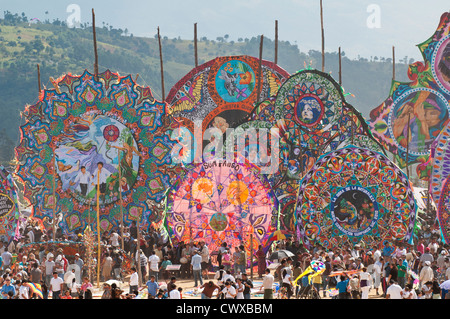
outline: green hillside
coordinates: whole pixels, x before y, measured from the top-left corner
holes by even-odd
[[[13,149],[19,140],[20,113],[27,104],[37,103],[38,95],[37,64],[40,64],[41,80],[43,86],[51,88],[50,77],[57,78],[66,73],[79,74],[86,69],[93,72],[94,57],[92,28],[86,24],[78,28],[69,28],[61,21],[29,22],[27,16],[5,12],[4,18],[0,20],[0,162],[10,161],[14,155]],[[107,69],[124,75],[132,74],[134,78],[139,74],[137,83],[150,86],[156,98],[161,98],[160,66],[158,41],[154,38],[135,37],[126,30],[116,29],[111,25],[96,25],[100,73]],[[379,105],[389,95],[392,73],[392,60],[380,57],[349,59],[344,55],[342,61],[343,85],[347,93],[352,93],[354,97],[348,96],[347,100],[367,118],[371,109]],[[162,49],[164,64],[164,81],[166,95],[174,84],[194,67],[194,47],[192,39],[168,38],[162,33]],[[259,56],[259,34],[251,38],[240,39],[236,42],[227,40],[229,36],[225,35],[212,40],[204,37],[199,37],[198,48],[199,65],[218,56],[233,55],[244,55]],[[305,48],[282,40],[278,45],[278,64],[292,74],[306,66],[321,69],[321,54],[317,51],[302,52]],[[326,71],[338,79],[338,52],[328,52],[326,56]],[[274,41],[265,37],[263,45],[263,59],[274,61]],[[406,56],[402,63],[396,64],[397,79],[406,81],[407,61]]]

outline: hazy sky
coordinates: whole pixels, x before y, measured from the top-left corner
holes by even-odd
[[[263,34],[266,38],[274,39],[274,21],[278,19],[280,40],[296,43],[301,51],[321,50],[320,11],[319,0],[146,0],[130,0],[126,1],[108,0],[0,0],[1,16],[5,10],[20,14],[24,11],[28,18],[67,20],[70,17],[79,17],[80,23],[91,22],[91,11],[94,7],[97,26],[102,26],[104,21],[117,28],[127,29],[136,36],[154,37],[159,25],[162,35],[171,38],[179,36],[183,39],[193,39],[193,24],[198,23],[198,38],[205,36],[210,39],[229,34],[229,40],[236,40],[240,37],[249,38]],[[426,40],[434,33],[442,13],[450,10],[450,0],[411,0],[323,0],[324,8],[325,51],[337,51],[340,45],[348,57],[354,58],[360,55],[364,57],[377,56],[391,57],[393,44],[396,48],[396,56],[400,59],[405,56],[419,60],[423,60],[416,45]]]

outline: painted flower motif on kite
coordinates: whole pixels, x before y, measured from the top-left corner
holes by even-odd
[[[66,75],[54,82],[55,89],[45,90],[41,93],[39,102],[25,109],[25,123],[21,128],[21,141],[16,150],[17,167],[16,174],[25,184],[25,196],[35,207],[35,218],[53,217],[53,209],[62,216],[61,228],[66,232],[83,229],[91,222],[96,220],[94,213],[98,202],[101,212],[100,224],[102,232],[108,232],[120,223],[122,204],[125,222],[137,218],[126,213],[138,209],[144,222],[152,222],[158,219],[150,210],[154,203],[162,200],[166,191],[181,169],[172,163],[170,151],[175,142],[170,137],[175,125],[168,120],[165,104],[155,100],[149,88],[145,88],[136,84],[130,75],[122,77],[107,70],[96,78],[86,70],[81,76]]]
[[[278,217],[277,202],[270,185],[263,175],[259,175],[259,168],[249,163],[229,163],[221,161],[215,161],[195,165],[179,183],[168,195],[166,218],[166,226],[169,233],[172,237],[185,242],[204,240],[211,251],[217,250],[224,241],[231,247],[240,246],[242,241],[250,250],[250,235],[253,234],[253,248],[257,249],[258,245],[265,247],[268,240],[268,236],[276,230]]]
[[[345,244],[353,245],[364,241],[367,246],[380,240],[399,241],[407,242],[412,234],[415,221],[416,205],[414,195],[405,174],[386,157],[377,152],[352,146],[324,154],[320,157],[302,181],[300,187],[296,213],[298,234],[307,245],[318,242],[328,248],[341,247]]]

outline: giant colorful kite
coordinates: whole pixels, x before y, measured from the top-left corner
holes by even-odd
[[[226,129],[245,118],[253,111],[256,103],[276,95],[280,86],[290,74],[272,62],[261,60],[261,72],[259,72],[259,59],[245,55],[243,56],[232,56],[218,57],[195,68],[173,86],[166,99],[170,106],[170,114],[185,128],[190,132],[193,140],[203,139],[203,134],[207,128],[216,128],[224,133]],[[190,159],[195,158],[193,153]]]
[[[411,164],[427,162],[431,145],[448,122],[450,105],[450,13],[443,13],[439,25],[434,35],[424,42],[418,45],[425,62],[416,62],[409,66],[408,75],[411,82],[403,82],[393,81],[389,97],[379,106],[370,112],[370,126],[374,135],[383,145],[386,149],[395,154],[401,167]],[[418,174],[423,178],[423,174]]]
[[[431,160],[432,166],[430,180],[430,192],[437,207],[437,215],[442,233],[444,239],[446,243],[450,243],[450,218],[448,213],[450,205],[449,197],[450,187],[450,124],[448,124],[441,132],[437,139],[433,143],[431,151]]]
[[[367,246],[387,240],[391,242],[398,241],[407,242],[411,237],[415,221],[416,211],[416,205],[413,192],[405,174],[385,156],[377,152],[353,146],[349,146],[321,156],[301,182],[296,212],[298,235],[308,247],[317,242],[328,249],[348,244],[352,245],[362,242]]]
[[[16,237],[17,240],[19,238],[15,236],[19,233],[18,232],[20,220],[20,211],[18,205],[18,197],[15,184],[11,174],[2,166],[0,166],[0,236],[4,241],[9,242],[12,238]]]
[[[251,247],[256,250],[260,244],[267,249],[269,235],[277,230],[278,214],[277,202],[271,186],[264,176],[260,174],[259,168],[249,162],[241,164],[222,161],[212,161],[194,165],[175,188],[169,191],[166,216],[166,225],[171,237],[186,242],[204,240],[211,251],[216,251],[224,241],[232,247],[240,246],[243,242],[248,251]],[[249,239],[253,237],[253,243]]]
[[[96,207],[98,198],[100,209],[100,230],[107,233],[114,227],[118,227],[123,218],[125,223],[138,219],[146,223],[162,221],[161,212],[154,211],[155,204],[162,201],[166,191],[183,169],[173,164],[170,152],[175,142],[169,137],[176,126],[167,115],[166,105],[154,99],[150,88],[137,85],[130,75],[124,77],[107,70],[96,77],[87,71],[78,76],[68,74],[53,82],[55,88],[42,90],[38,103],[25,108],[25,124],[20,127],[21,139],[16,151],[17,168],[15,173],[25,186],[25,196],[34,207],[34,218],[55,218],[54,214],[61,214],[60,227],[68,233],[96,223]]]
[[[287,146],[282,153],[282,162],[289,178],[300,179],[309,170],[320,155],[325,153],[351,144],[383,151],[382,147],[373,137],[364,119],[353,107],[345,101],[343,90],[335,80],[328,74],[315,70],[301,70],[290,77],[281,87],[274,102],[275,120]],[[261,110],[260,114],[266,114]]]

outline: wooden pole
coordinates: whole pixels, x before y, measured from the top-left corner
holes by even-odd
[[[262,34],[260,38],[259,58],[258,72],[257,91],[257,103],[258,105],[260,101],[261,87],[261,82],[263,81],[262,76],[262,60],[263,44],[263,40],[264,36]]]
[[[162,54],[162,50],[161,41],[160,30],[159,25],[157,29],[158,35],[159,49],[160,61],[161,79],[162,100],[164,103],[165,101],[165,97],[164,78],[163,61]]]
[[[339,47],[339,85],[342,86],[342,61],[341,56],[342,58],[341,53],[341,47]]]
[[[395,72],[396,74],[395,67],[395,46],[393,46],[392,49],[393,65],[392,74],[392,78],[394,82],[396,77],[395,74],[396,76]]]
[[[408,180],[409,180],[410,177],[409,172],[409,148],[410,130],[410,114],[412,113],[408,113],[408,117],[407,134],[407,138],[406,143],[407,141],[406,148],[406,168]]]
[[[320,10],[321,28],[321,33],[322,51],[322,72],[326,71],[325,70],[325,47],[324,32],[323,13],[323,7],[322,0],[320,0]]]
[[[250,271],[251,279],[253,279],[253,233],[251,233],[250,236],[250,259],[249,257],[250,261]]]
[[[53,181],[53,221],[52,225],[53,231],[53,241],[56,241],[56,223],[57,219],[56,212],[56,163],[55,148],[52,149],[53,155],[53,164],[54,164],[52,177]]]
[[[95,60],[94,65],[94,76],[96,81],[98,81],[98,61],[97,42],[96,38],[95,21],[95,16],[94,9],[92,9],[92,23],[93,35],[94,53]]]
[[[40,66],[41,65],[37,64],[37,68],[38,84],[38,88],[40,94],[41,92],[41,81],[40,70]]]
[[[98,169],[97,174],[97,207],[96,205],[97,211],[97,231],[98,247],[97,268],[97,285],[99,288],[100,284],[100,278],[101,248],[100,241],[101,237],[100,230],[100,202],[99,204],[100,196],[100,175],[101,169]]]
[[[198,56],[197,39],[197,23],[194,23],[194,45],[195,61],[195,67],[198,67]]]
[[[143,285],[142,284],[142,275],[140,257],[141,259],[140,248],[140,216],[138,216],[137,221],[137,250],[136,255],[138,256],[137,261],[138,277],[139,286]]]
[[[121,232],[121,246],[123,251],[124,249],[124,230],[123,232],[124,226],[123,221],[124,217],[123,212],[123,201],[121,189],[121,183],[122,175],[121,177],[120,158],[120,149],[118,149],[118,165],[119,185],[119,194],[120,206],[121,220],[120,224]]]
[[[275,20],[275,52],[274,63],[277,64],[278,62],[278,20]]]

